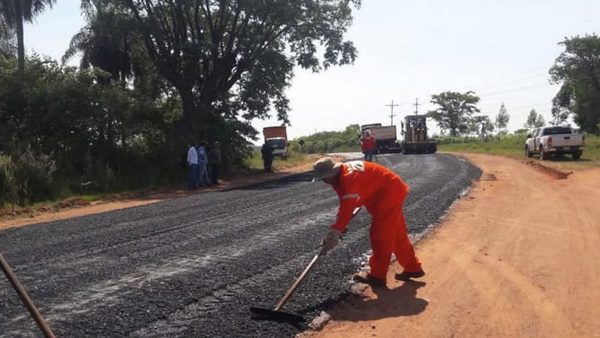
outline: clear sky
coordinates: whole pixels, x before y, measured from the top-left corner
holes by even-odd
[[[510,115],[509,130],[522,128],[532,107],[550,121],[551,101],[559,87],[549,83],[548,71],[563,48],[557,44],[566,37],[590,34],[600,34],[600,0],[363,0],[362,7],[354,13],[355,20],[346,37],[355,43],[359,54],[354,65],[335,67],[320,73],[314,73],[298,69],[288,94],[291,108],[288,135],[294,138],[320,131],[343,130],[347,125],[380,122],[388,125],[391,121],[389,104],[394,100],[394,125],[404,116],[415,112],[414,100],[419,99],[419,114],[435,108],[430,102],[431,95],[450,90],[463,92],[471,90],[482,99],[477,107],[494,119],[503,101]],[[67,48],[71,38],[85,23],[80,14],[78,0],[63,0],[37,18],[36,23],[25,27],[26,50],[59,59]],[[253,122],[255,128],[279,124],[274,120]]]

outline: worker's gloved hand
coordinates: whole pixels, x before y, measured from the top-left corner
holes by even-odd
[[[322,242],[323,253],[326,253],[337,245],[342,234],[342,232],[336,229],[330,229],[326,236],[325,237]]]

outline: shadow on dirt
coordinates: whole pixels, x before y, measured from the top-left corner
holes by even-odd
[[[385,318],[392,318],[402,316],[411,316],[416,315],[424,311],[428,305],[428,301],[417,297],[417,290],[427,284],[425,282],[413,281],[409,281],[393,289],[385,288],[373,288],[373,292],[377,295],[377,299],[362,299],[357,297],[348,301],[351,303],[356,304],[355,309],[360,309],[360,311],[349,311],[344,315],[339,315],[332,312],[332,319],[339,321],[354,321],[352,322],[375,320]]]
[[[563,154],[558,155],[545,157],[543,161],[552,162],[589,162],[592,160],[585,158],[581,158],[577,160],[570,156],[567,156]]]

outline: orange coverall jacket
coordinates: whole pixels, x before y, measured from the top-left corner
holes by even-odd
[[[363,161],[352,161],[344,163],[341,167],[338,180],[333,184],[333,188],[337,192],[340,203],[336,221],[331,227],[343,232],[351,219],[353,210],[357,207],[364,205],[372,217],[372,223],[370,231],[370,238],[373,254],[370,259],[371,275],[377,278],[385,279],[392,253],[396,254],[399,264],[407,271],[421,271],[421,265],[416,256],[412,245],[408,237],[406,225],[403,213],[403,203],[409,191],[409,187],[396,173],[385,167],[375,163]]]
[[[363,152],[368,151],[374,151],[376,147],[376,140],[373,136],[367,135],[365,135],[361,140],[361,149]]]

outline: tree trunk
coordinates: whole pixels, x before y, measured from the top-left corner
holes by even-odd
[[[16,26],[16,30],[18,42],[18,55],[17,53],[18,61],[18,72],[21,76],[24,72],[25,62],[24,32],[23,25],[23,13],[22,4],[20,0],[14,0],[14,5]]]
[[[191,144],[199,141],[199,135],[195,135],[194,131],[196,130],[196,114],[198,114],[196,104],[194,99],[194,95],[191,88],[178,88],[178,92],[182,100],[183,116],[175,125],[175,145],[179,148],[184,147],[186,148]]]

